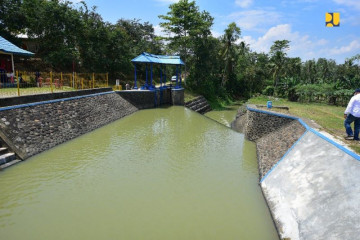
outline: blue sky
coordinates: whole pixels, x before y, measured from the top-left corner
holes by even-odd
[[[274,40],[286,39],[291,41],[289,53],[291,57],[300,57],[304,60],[322,57],[333,59],[338,63],[343,63],[345,59],[360,53],[360,0],[284,0],[280,1],[258,0],[197,0],[196,4],[203,10],[207,11],[215,18],[212,30],[214,36],[221,36],[229,23],[234,22],[241,28],[242,40],[249,44],[250,48],[258,52],[268,52]],[[120,18],[131,19],[141,19],[141,21],[147,21],[153,24],[158,35],[163,34],[159,25],[161,21],[157,16],[167,14],[169,4],[177,2],[177,0],[106,0],[84,0],[90,6],[97,5],[97,12],[101,14],[104,20],[114,23]],[[340,12],[340,27],[325,27],[325,12]]]

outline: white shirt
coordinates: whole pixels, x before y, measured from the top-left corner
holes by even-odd
[[[360,117],[360,93],[359,93],[351,98],[345,111],[345,114],[350,114],[356,117]]]

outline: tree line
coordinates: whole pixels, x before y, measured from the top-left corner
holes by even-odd
[[[161,20],[160,26],[165,30],[165,36],[155,36],[153,24],[135,19],[120,19],[114,24],[104,21],[94,7],[90,8],[83,2],[75,7],[71,2],[55,0],[3,0],[4,4],[0,5],[0,35],[16,43],[16,34],[23,33],[38,40],[40,49],[37,54],[43,61],[60,70],[71,70],[75,62],[77,69],[93,72],[109,72],[113,78],[131,78],[134,69],[130,60],[143,52],[158,54],[180,55],[187,65],[184,73],[186,88],[203,95],[212,101],[220,101],[237,98],[247,98],[259,93],[287,98],[292,101],[323,102],[334,104],[346,104],[354,89],[360,87],[360,54],[352,57],[340,64],[331,59],[320,58],[316,60],[303,61],[298,57],[294,58],[288,57],[287,53],[292,43],[284,38],[273,43],[268,53],[259,53],[251,50],[250,46],[241,40],[241,29],[234,23],[230,23],[221,37],[216,38],[210,33],[214,18],[206,11],[200,11],[195,1],[183,0],[170,5],[168,13],[158,16]]]
[[[146,51],[156,54],[161,53],[161,42],[156,39],[153,26],[148,22],[143,23],[136,19],[120,19],[114,24],[104,21],[100,15],[96,12],[96,7],[89,8],[85,2],[75,5],[68,1],[52,0],[1,0],[4,2],[0,5],[0,35],[10,41],[21,46],[20,38],[16,37],[20,34],[25,34],[31,39],[35,39],[39,47],[36,57],[41,58],[43,62],[51,66],[54,70],[61,71],[72,71],[73,67],[79,72],[109,72],[112,77],[119,77],[128,75],[134,70],[130,60],[141,52]]]

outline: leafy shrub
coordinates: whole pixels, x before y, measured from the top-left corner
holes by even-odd
[[[298,101],[299,97],[299,96],[296,92],[296,87],[293,87],[289,89],[288,92],[288,100],[291,101],[295,102]]]
[[[262,93],[265,95],[269,96],[273,96],[275,91],[274,87],[272,86],[267,86],[263,91]]]
[[[349,101],[353,94],[353,90],[343,89],[336,90],[336,84],[307,84],[305,85],[298,85],[294,88],[295,92],[298,97],[298,101],[303,102],[313,102],[326,103],[336,105],[340,105],[344,106]],[[288,97],[290,98],[290,92]]]
[[[346,106],[349,101],[353,95],[354,91],[353,90],[343,89],[339,89],[341,90],[336,90],[333,95],[329,102],[331,104],[337,105]]]

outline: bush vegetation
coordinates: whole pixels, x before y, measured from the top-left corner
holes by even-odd
[[[249,45],[241,40],[241,29],[234,23],[230,23],[222,36],[215,38],[210,31],[214,18],[206,11],[201,11],[194,1],[182,0],[170,5],[168,13],[159,16],[167,37],[155,35],[153,24],[135,19],[120,19],[114,24],[104,21],[96,11],[96,7],[89,8],[84,1],[75,5],[68,1],[58,0],[3,0],[0,9],[0,35],[17,44],[21,44],[18,34],[25,34],[39,43],[39,49],[36,56],[57,71],[72,71],[74,67],[78,72],[109,72],[110,80],[132,80],[134,69],[130,60],[144,51],[155,54],[180,55],[186,64],[183,75],[186,80],[186,88],[192,92],[203,95],[210,100],[213,106],[220,106],[234,99],[248,98],[257,93],[287,98],[291,101],[324,103],[338,105],[346,105],[354,89],[360,87],[360,69],[359,64],[360,54],[348,59],[343,63],[337,64],[334,60],[322,58],[304,61],[297,57],[291,58],[286,54],[292,44],[287,39],[275,41],[268,53],[258,53],[251,50]],[[168,69],[167,76],[174,75],[174,71]],[[139,72],[145,72],[140,67]]]

